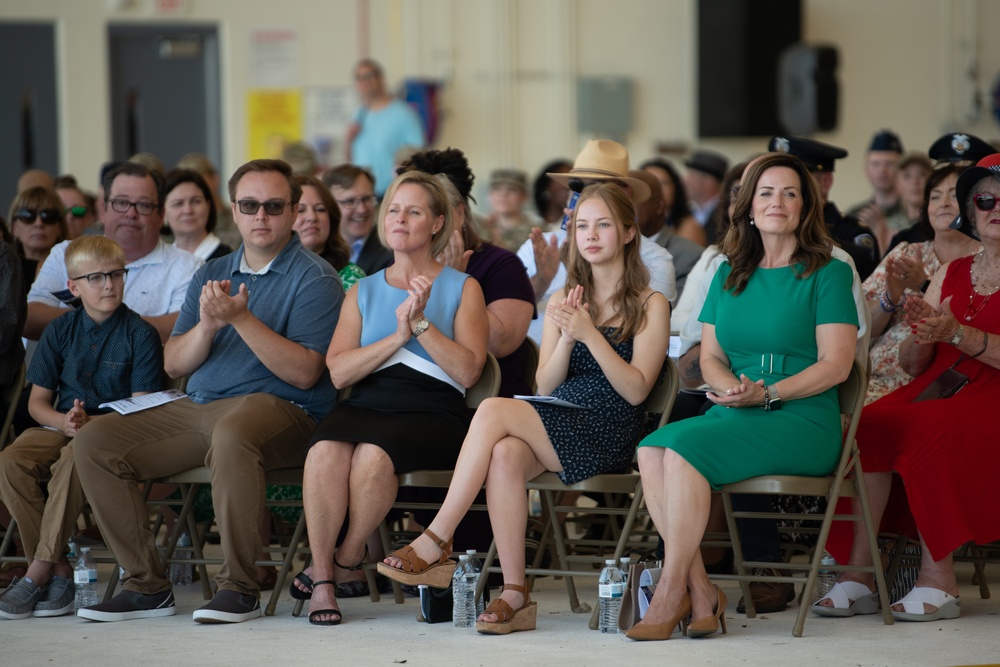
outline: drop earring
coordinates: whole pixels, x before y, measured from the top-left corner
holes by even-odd
[[[756,225],[755,224],[753,216],[749,217],[749,224],[752,226]]]

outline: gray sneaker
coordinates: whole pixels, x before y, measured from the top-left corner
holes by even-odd
[[[148,595],[133,591],[124,590],[106,602],[78,609],[77,616],[85,619],[104,622],[112,622],[174,615],[176,611],[173,592],[169,589],[163,592]]]
[[[54,574],[46,587],[44,597],[36,603],[32,616],[37,617],[55,617],[73,613],[75,602],[75,584],[69,579]]]
[[[0,596],[0,618],[12,620],[18,620],[30,617],[37,602],[44,596],[44,589],[37,586],[29,579],[15,577],[8,588]]]
[[[193,620],[200,623],[238,623],[260,617],[261,613],[260,602],[256,596],[240,593],[236,591],[222,589],[218,591],[210,602],[194,612]]]

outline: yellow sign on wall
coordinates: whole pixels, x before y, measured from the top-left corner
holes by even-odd
[[[247,123],[248,133],[247,142],[247,160],[265,158],[281,158],[284,145],[302,139],[302,96],[300,90],[258,89],[247,92]]]

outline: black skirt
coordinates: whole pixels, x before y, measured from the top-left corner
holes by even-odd
[[[353,387],[351,395],[336,406],[319,424],[306,450],[321,441],[334,441],[375,444],[387,453],[397,474],[423,469],[453,469],[469,426],[470,415],[461,393],[448,384],[398,363],[373,374]]]

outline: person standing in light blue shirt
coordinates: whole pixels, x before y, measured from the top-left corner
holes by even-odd
[[[382,67],[372,59],[362,59],[355,67],[355,82],[362,104],[347,132],[346,141],[349,147],[347,161],[370,169],[375,175],[375,193],[380,199],[395,176],[395,156],[398,150],[406,146],[421,148],[425,142],[424,131],[418,116],[408,104],[395,98],[386,91]]]

